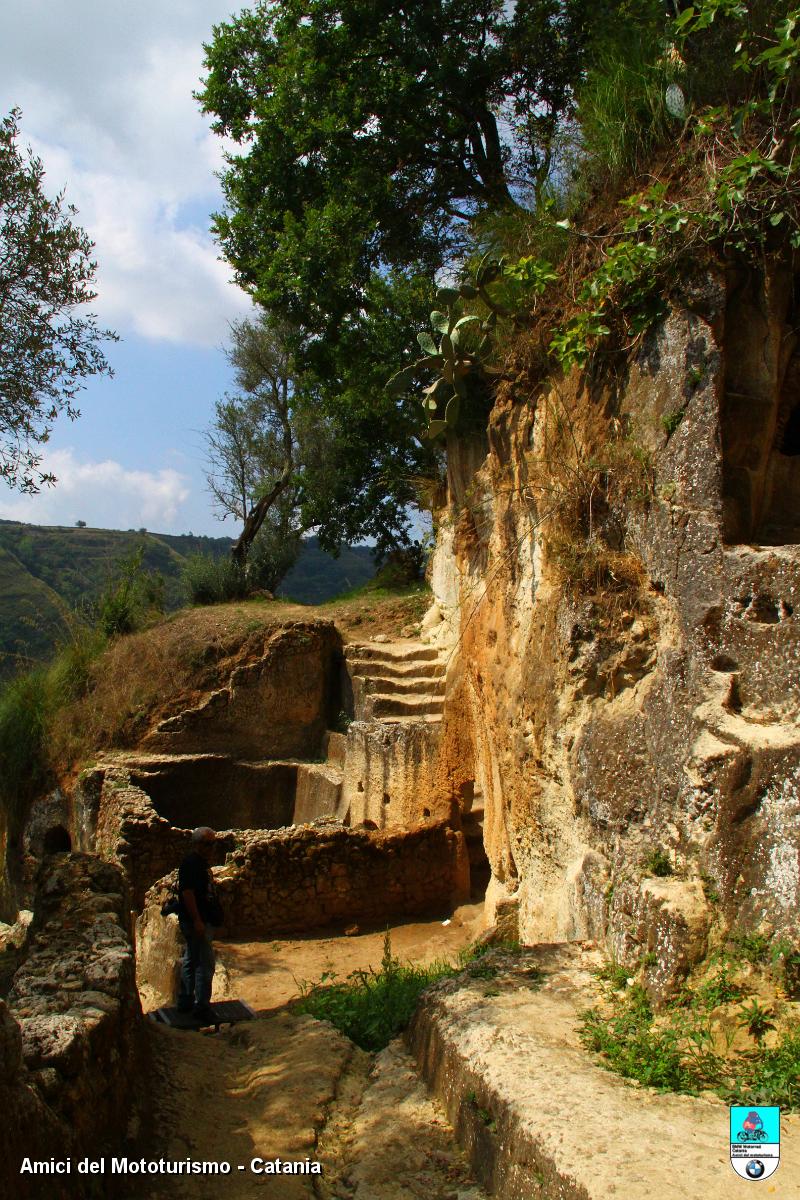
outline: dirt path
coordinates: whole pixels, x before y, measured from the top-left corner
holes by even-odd
[[[330,934],[262,942],[228,941],[216,943],[218,967],[214,993],[215,998],[235,997],[246,1000],[257,1012],[273,1010],[298,996],[303,984],[317,983],[324,975],[345,979],[352,971],[379,968],[384,948],[385,930],[372,930],[343,936]],[[460,906],[444,923],[441,919],[393,925],[390,931],[391,950],[395,958],[426,965],[438,959],[453,960],[460,950],[477,936],[482,927],[483,903]]]
[[[326,969],[344,978],[350,971],[380,965],[384,933],[371,932],[348,937],[306,938],[278,943],[224,944],[221,956],[227,964],[226,990],[266,1012],[257,1019],[214,1036],[183,1033],[147,1023],[151,1066],[136,1157],[229,1162],[232,1168],[226,1177],[204,1175],[129,1177],[129,1200],[248,1200],[257,1196],[288,1200],[482,1200],[483,1195],[470,1178],[467,1163],[438,1104],[430,1099],[399,1039],[375,1057],[364,1053],[326,1023],[291,1014],[283,1005],[298,992],[297,979],[317,980]],[[454,954],[474,936],[480,916],[478,906],[466,906],[447,923],[426,922],[397,926],[391,932],[393,953],[401,959],[426,962]],[[265,1175],[252,1171],[253,1158],[319,1161],[323,1175]]]

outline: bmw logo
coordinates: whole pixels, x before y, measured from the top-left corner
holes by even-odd
[[[752,1179],[759,1179],[764,1175],[765,1169],[763,1162],[760,1160],[751,1160],[746,1167],[747,1176]]]

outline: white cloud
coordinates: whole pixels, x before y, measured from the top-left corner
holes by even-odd
[[[232,6],[224,0],[171,0],[167,6],[152,0],[83,0],[79,3],[28,0],[23,6],[5,6],[0,13],[0,111],[18,104],[23,110],[22,131],[44,162],[48,192],[67,188],[67,199],[79,208],[79,220],[96,243],[99,297],[94,306],[103,320],[124,334],[131,331],[156,340],[216,347],[227,337],[227,321],[248,311],[250,302],[231,282],[231,274],[209,232],[207,214],[223,205],[215,170],[222,165],[222,149],[191,95],[202,77],[202,41],[210,39],[212,23],[228,16]]]
[[[45,488],[36,496],[0,497],[0,518],[45,525],[72,525],[78,520],[85,520],[89,526],[120,529],[145,527],[158,532],[183,532],[186,522],[184,507],[191,493],[186,477],[170,467],[155,471],[127,469],[113,459],[99,462],[78,461],[73,450],[53,450],[44,460],[43,467],[55,474],[58,480],[56,487]]]

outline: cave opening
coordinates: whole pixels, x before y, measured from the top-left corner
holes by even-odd
[[[71,852],[72,848],[72,840],[70,834],[63,825],[57,825],[47,830],[44,836],[42,846],[44,855],[59,853]]]

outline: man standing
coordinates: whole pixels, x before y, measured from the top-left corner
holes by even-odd
[[[222,915],[209,864],[213,856],[216,832],[207,827],[198,827],[191,835],[192,848],[180,864],[178,875],[179,925],[186,942],[181,965],[181,985],[177,1008],[183,1012],[191,1012],[199,1021],[210,1023],[215,1019],[209,1005],[211,996],[215,962],[212,940],[214,926],[221,923]]]

